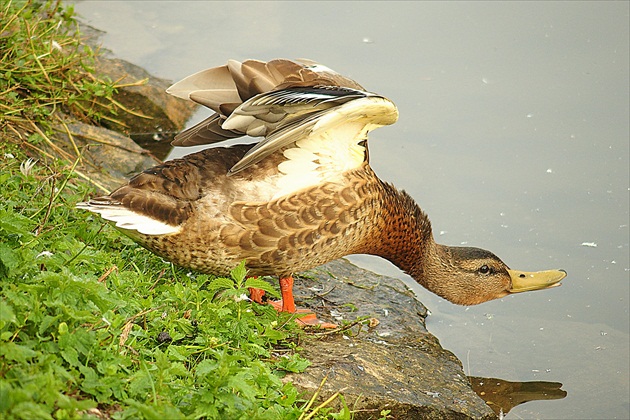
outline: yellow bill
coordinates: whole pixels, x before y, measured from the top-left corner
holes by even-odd
[[[567,272],[563,270],[550,270],[535,272],[527,272],[507,269],[512,281],[512,286],[508,291],[511,293],[517,293],[529,291],[545,289],[560,286],[559,282],[567,276]]]

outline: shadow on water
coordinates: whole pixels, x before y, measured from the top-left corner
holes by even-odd
[[[515,407],[521,404],[532,401],[564,399],[567,395],[567,392],[561,389],[562,384],[557,382],[534,381],[526,382],[513,382],[495,378],[486,378],[469,376],[468,378],[474,391],[478,394],[495,413],[500,417],[508,413]]]

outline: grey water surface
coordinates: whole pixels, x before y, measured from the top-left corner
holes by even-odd
[[[223,64],[228,59],[311,58],[394,100],[400,111],[399,123],[370,133],[371,163],[381,178],[407,190],[431,217],[437,242],[453,245],[466,244],[487,248],[513,268],[533,271],[561,267],[570,273],[559,288],[513,296],[469,308],[450,304],[418,286],[413,289],[432,313],[427,322],[430,331],[463,361],[465,372],[472,376],[493,377],[511,381],[560,381],[568,396],[561,400],[528,402],[514,408],[505,418],[629,419],[629,122],[629,2],[329,2],[79,1],[75,8],[87,23],[106,32],[102,39],[105,48],[160,77],[176,80],[203,69]],[[385,260],[358,255],[350,260],[374,271],[414,282]],[[198,112],[191,124],[207,116],[207,111]]]

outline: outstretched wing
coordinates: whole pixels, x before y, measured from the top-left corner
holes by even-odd
[[[221,123],[239,106],[256,95],[281,88],[293,86],[337,86],[363,90],[359,84],[323,66],[308,60],[295,60],[278,59],[267,62],[248,60],[241,63],[230,59],[226,65],[204,70],[187,77],[166,89],[169,94],[203,105],[215,111],[213,115],[201,122],[177,135],[172,144],[176,146],[189,146],[213,143],[245,135],[246,133],[222,129]]]
[[[272,153],[293,143],[301,141],[320,139],[322,147],[325,141],[336,143],[338,151],[343,153],[342,149],[355,146],[367,139],[367,132],[376,127],[393,123],[397,118],[397,111],[393,103],[384,97],[363,91],[340,87],[326,87],[304,88],[300,87],[278,90],[258,95],[237,108],[223,124],[224,128],[246,132],[252,136],[261,136],[265,138],[246,153],[242,159],[231,169],[230,173],[236,173],[259,161]],[[278,118],[283,123],[277,124],[272,121]],[[360,163],[365,159],[361,156]]]
[[[355,144],[366,139],[367,132],[376,127],[394,123],[398,115],[395,105],[384,97],[365,91],[358,83],[314,62],[304,60],[300,63],[287,60],[273,60],[267,63],[251,60],[242,63],[231,60],[227,65],[199,72],[173,85],[166,91],[176,96],[191,100],[212,109],[216,112],[207,119],[177,136],[173,144],[179,146],[186,146],[213,143],[245,135],[264,138],[231,169],[231,174],[240,171],[259,161],[275,151],[299,140],[328,131],[334,131],[336,136],[353,136],[352,139],[339,138],[339,146],[343,148],[348,141]]]
[[[168,88],[170,94],[202,104],[216,112],[210,117],[176,137],[174,144],[183,146],[213,143],[245,135],[264,138],[251,149],[244,145],[214,149],[189,155],[182,159],[167,162],[143,172],[108,196],[95,198],[77,206],[97,213],[120,228],[146,235],[174,235],[194,215],[198,200],[217,195],[221,204],[227,205],[234,200],[249,202],[265,202],[295,193],[313,185],[342,181],[346,172],[362,165],[367,159],[365,144],[368,132],[377,127],[394,123],[399,115],[395,105],[385,97],[366,91],[357,83],[315,63],[274,60],[267,63],[251,60],[245,62],[229,61],[227,65],[206,70],[188,77]],[[245,173],[232,177],[226,177],[253,166],[257,173]]]

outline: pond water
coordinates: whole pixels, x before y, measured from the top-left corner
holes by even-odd
[[[563,268],[570,273],[559,288],[513,296],[469,308],[453,305],[419,287],[413,288],[432,313],[427,322],[430,331],[462,360],[467,374],[519,382],[538,381],[559,382],[568,395],[563,399],[529,402],[513,408],[505,418],[629,418],[629,133],[628,2],[282,2],[93,2],[76,2],[76,9],[88,24],[107,32],[102,39],[105,48],[159,76],[174,81],[205,68],[223,64],[228,59],[312,58],[360,82],[364,87],[391,98],[399,106],[400,122],[371,133],[371,163],[380,177],[408,191],[431,217],[438,242],[452,245],[467,244],[492,250],[513,268],[527,270]],[[412,285],[413,281],[384,260],[358,255],[350,260],[368,269],[402,279]],[[202,110],[191,124],[208,114]]]

